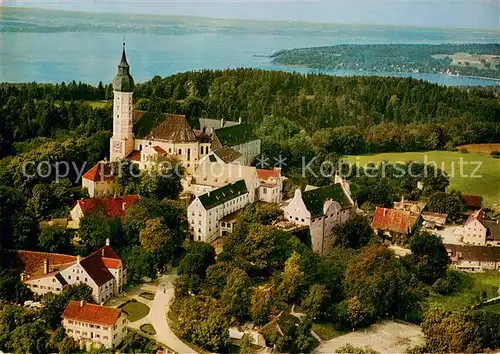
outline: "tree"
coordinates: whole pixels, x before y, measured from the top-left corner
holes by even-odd
[[[360,253],[352,259],[348,266],[346,273],[345,282],[347,297],[350,298],[357,297],[361,303],[364,310],[366,323],[370,323],[378,317],[384,317],[389,315],[402,316],[407,316],[415,311],[414,308],[419,306],[419,293],[411,287],[411,277],[399,259],[396,258],[392,252],[383,246],[372,245],[362,248]]]
[[[125,251],[124,252],[123,257],[127,265],[129,278],[135,281],[139,281],[144,277],[154,278],[155,274],[154,267],[154,258],[152,254],[139,246],[133,246]]]
[[[142,175],[139,187],[139,191],[141,195],[150,198],[154,198],[160,200],[165,198],[175,200],[178,198],[182,190],[181,181],[183,174],[183,170],[178,171],[180,164],[178,161],[174,160],[167,163],[161,163],[155,168],[148,170],[147,173]]]
[[[246,206],[243,210],[239,217],[239,222],[256,223],[264,225],[270,225],[273,221],[277,219],[283,215],[283,210],[277,204],[267,203],[253,203]]]
[[[341,354],[380,354],[380,353],[370,348],[363,348],[355,347],[348,343],[341,347],[337,349],[336,348],[336,353]]]
[[[19,354],[26,353],[43,353],[47,351],[46,346],[49,340],[49,337],[47,333],[40,323],[41,322],[34,322],[32,323],[24,324],[15,328],[11,334],[11,342],[13,353]]]
[[[349,248],[357,249],[367,245],[373,239],[373,231],[369,221],[365,216],[357,215],[344,223],[336,226],[332,230],[334,241],[334,245]]]
[[[243,322],[247,315],[248,315],[251,301],[251,281],[246,272],[238,268],[234,268],[228,276],[226,284],[221,294],[221,302],[231,316],[234,316],[238,321]]]
[[[172,237],[172,233],[168,227],[164,223],[162,218],[154,218],[146,221],[145,228],[140,231],[140,238],[141,246],[145,249],[150,252],[156,252],[160,250],[163,246],[170,246],[173,242]]]
[[[460,219],[467,210],[466,206],[465,201],[461,193],[457,191],[452,191],[449,193],[441,192],[437,192],[433,194],[429,197],[429,202],[428,207],[430,211],[439,213],[448,214],[448,217],[452,220],[456,220]]]
[[[111,238],[115,235],[117,231],[112,222],[112,220],[98,213],[95,213],[82,217],[80,223],[79,235],[83,242],[84,242],[92,248],[97,248],[102,247],[105,243],[106,239]]]
[[[415,268],[418,278],[427,283],[430,284],[434,283],[437,279],[442,277],[445,275],[447,267],[450,261],[446,250],[439,236],[425,232],[421,232],[410,239],[410,243],[411,255],[409,255],[411,262]]]
[[[239,353],[244,354],[250,354],[254,352],[253,347],[253,336],[250,334],[244,334],[242,338],[241,345],[240,343],[239,349]]]
[[[317,284],[313,284],[309,289],[307,297],[303,300],[302,305],[303,310],[309,317],[313,319],[320,316],[325,309],[328,298],[328,291],[325,285]]]
[[[41,248],[50,252],[57,253],[63,253],[68,250],[70,243],[69,237],[69,233],[65,230],[55,226],[51,226],[42,229],[38,241],[38,243]]]
[[[251,301],[250,313],[254,323],[261,326],[265,325],[269,321],[269,317],[271,313],[272,305],[272,297],[271,293],[269,289],[264,289],[254,288],[252,296]]]
[[[204,285],[208,295],[215,297],[219,297],[222,291],[226,285],[228,277],[231,272],[234,268],[230,263],[226,262],[219,262],[209,266],[206,271],[206,277]]]
[[[295,333],[292,352],[299,353],[305,353],[310,352],[315,343],[315,339],[311,337],[312,322],[309,318],[305,318],[300,322],[296,328]]]
[[[286,262],[281,281],[278,286],[277,291],[278,296],[281,301],[287,302],[295,296],[299,286],[300,281],[304,274],[300,269],[301,256],[295,251]]]
[[[353,330],[360,327],[364,323],[365,319],[364,313],[364,309],[363,305],[358,297],[354,296],[346,301],[347,309],[347,316]]]
[[[193,242],[188,250],[187,254],[185,256],[181,261],[178,268],[178,274],[180,275],[185,274],[190,276],[193,275],[198,275],[203,278],[205,277],[207,267],[215,263],[215,250],[209,245],[205,243],[199,242]]]

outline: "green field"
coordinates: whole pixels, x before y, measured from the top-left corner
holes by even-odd
[[[344,158],[351,163],[359,164],[361,167],[370,162],[379,163],[385,161],[402,163],[412,161],[418,161],[430,163],[437,163],[438,167],[443,169],[450,175],[450,185],[448,190],[454,189],[460,191],[465,194],[471,194],[484,196],[485,206],[492,207],[496,207],[500,206],[500,159],[495,159],[483,154],[442,151],[430,151],[428,152],[387,153],[353,156],[349,156]],[[462,158],[463,164],[463,174],[460,173],[460,162]],[[476,163],[480,163],[478,170],[473,174],[476,167]]]
[[[449,295],[432,294],[429,298],[429,303],[443,307],[446,310],[457,310],[465,307],[469,307],[476,304],[480,301],[483,292],[486,292],[487,299],[490,299],[499,296],[498,290],[500,286],[500,272],[486,272],[482,273],[469,273],[470,283],[459,292]],[[484,307],[481,310],[500,313],[500,305],[498,304]]]
[[[149,307],[141,302],[137,301],[131,301],[124,305],[124,306],[120,308],[128,315],[128,319],[130,322],[134,322],[143,318],[148,315],[150,310]]]
[[[111,106],[112,102],[111,100],[101,100],[99,101],[85,101],[85,103],[88,103],[91,107],[96,108],[102,108],[106,107],[106,105],[110,104]]]

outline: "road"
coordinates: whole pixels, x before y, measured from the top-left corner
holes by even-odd
[[[174,286],[173,286],[176,275],[174,274],[170,274],[162,276],[160,284],[157,289],[156,295],[151,305],[151,310],[148,316],[150,322],[156,330],[156,334],[155,339],[159,342],[163,343],[176,352],[181,354],[196,353],[193,349],[188,346],[177,337],[171,330],[168,324],[167,317],[170,302],[174,297]]]

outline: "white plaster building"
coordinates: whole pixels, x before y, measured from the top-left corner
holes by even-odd
[[[94,166],[85,173],[82,177],[82,188],[86,188],[90,197],[93,198],[99,198],[107,196],[114,196],[116,188],[115,177],[115,167],[111,162],[101,161]]]
[[[311,236],[311,243],[313,251],[322,254],[333,248],[333,239],[331,234],[333,227],[343,223],[355,215],[357,207],[350,195],[347,182],[343,182],[302,192],[300,189],[297,189],[293,198],[283,209],[285,219],[296,224],[309,227]]]
[[[119,309],[85,303],[84,301],[70,301],[63,312],[62,319],[62,325],[67,335],[72,338],[78,343],[84,345],[87,349],[103,347],[108,349],[117,347],[127,335],[127,327],[128,321],[125,313]]]
[[[500,225],[498,221],[484,219],[484,211],[481,209],[475,211],[470,215],[463,228],[463,242],[467,244],[483,246],[500,246]]]
[[[94,299],[98,303],[104,302],[111,297],[120,293],[123,287],[127,282],[127,269],[119,257],[109,245],[109,241],[107,241],[107,245],[88,256],[84,257],[52,253],[27,251],[16,251],[25,268],[24,272],[21,275],[21,280],[36,294],[43,295],[50,292],[57,293],[61,291],[67,284],[72,284],[85,283],[91,288]]]
[[[231,183],[219,188],[200,195],[195,198],[188,208],[188,217],[189,229],[193,236],[195,241],[200,241],[210,243],[220,235],[220,220],[228,215],[244,208],[249,202],[249,194],[244,180],[241,180]]]
[[[196,196],[198,196],[243,179],[245,182],[248,194],[249,202],[252,203],[258,200],[258,195],[260,183],[256,167],[234,164],[227,164],[219,161],[213,162],[209,159],[204,159],[195,171],[192,176],[188,176],[185,180],[184,189],[190,192]]]
[[[445,247],[447,251],[453,267],[459,270],[467,272],[480,272],[492,270],[500,270],[500,247],[476,246],[464,245],[446,244]]]
[[[269,203],[281,203],[282,199],[282,179],[280,169],[267,170],[263,169],[257,169],[257,174],[260,182],[259,189],[259,200]]]

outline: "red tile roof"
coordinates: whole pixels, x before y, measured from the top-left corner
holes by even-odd
[[[81,304],[80,302],[76,301],[70,301],[66,307],[62,315],[63,319],[68,319],[80,321],[93,324],[105,325],[110,327],[114,326],[121,314],[121,309],[107,307],[91,304],[85,303]]]
[[[36,276],[44,274],[44,260],[48,258],[49,264],[49,270],[57,269],[61,266],[71,264],[76,262],[76,257],[71,255],[67,255],[54,253],[38,252],[21,250],[16,251],[19,258],[23,263],[25,268],[25,272],[31,275]]]
[[[480,196],[472,195],[463,195],[467,208],[482,208],[483,200],[484,199]]]
[[[267,181],[271,179],[278,179],[280,178],[280,174],[279,170],[273,169],[274,170],[261,169],[257,169],[257,174],[259,178],[260,181]]]
[[[474,212],[470,215],[465,223],[465,225],[467,225],[472,222],[476,220],[477,220],[481,223],[483,223],[484,217],[484,211],[481,209],[478,210]]]
[[[134,161],[141,161],[141,151],[137,150],[133,150],[126,158],[127,160]]]
[[[381,208],[377,207],[374,214],[372,222],[372,227],[374,230],[381,229],[385,231],[389,231],[401,233],[408,233],[413,227],[417,220],[415,217],[412,217],[409,211],[395,209]]]
[[[82,178],[95,182],[109,181],[113,181],[115,176],[115,170],[114,165],[109,162],[103,162],[99,162],[84,174]]]
[[[109,217],[123,217],[127,208],[134,204],[140,197],[139,195],[129,195],[121,197],[114,197],[98,198],[80,199],[75,203],[80,207],[82,211],[84,216],[92,214],[100,210],[103,210],[104,214]]]
[[[167,153],[164,149],[157,145],[155,145],[154,147],[153,145],[153,149],[158,153],[161,154],[165,154]]]

